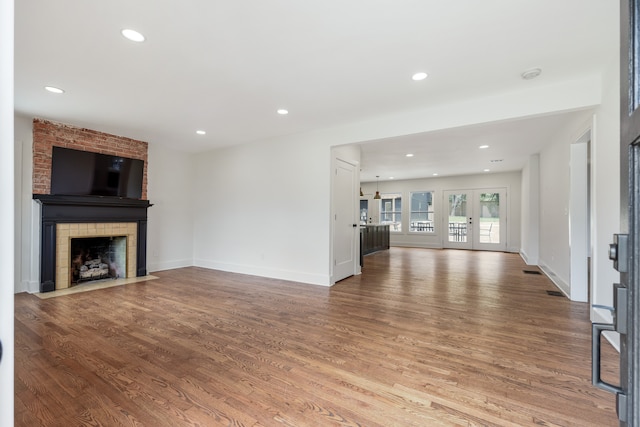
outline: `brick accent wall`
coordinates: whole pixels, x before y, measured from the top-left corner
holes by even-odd
[[[128,138],[36,118],[33,122],[33,194],[50,194],[52,147],[56,146],[125,157],[144,160],[144,170],[142,194],[141,200],[147,200],[148,143]]]

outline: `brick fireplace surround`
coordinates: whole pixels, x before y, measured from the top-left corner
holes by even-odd
[[[146,263],[147,209],[151,205],[147,199],[148,144],[144,142],[86,129],[39,119],[33,119],[33,198],[41,204],[41,263],[40,292],[46,292],[69,287],[69,271],[68,247],[69,239],[80,235],[83,237],[123,235],[128,236],[126,277],[143,276],[147,274]],[[50,194],[52,149],[56,146],[144,160],[144,169],[142,195],[141,200],[123,199],[118,197],[82,196],[59,196]]]

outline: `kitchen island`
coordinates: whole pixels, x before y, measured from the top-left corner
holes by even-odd
[[[372,253],[382,250],[389,249],[390,233],[389,225],[379,224],[368,224],[364,225],[360,225],[360,241],[361,245],[360,258],[360,264],[363,265],[363,256]]]

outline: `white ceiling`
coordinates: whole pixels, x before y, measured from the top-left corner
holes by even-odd
[[[617,22],[618,7],[613,0],[247,0],[99,0],[20,0],[16,2],[15,91],[16,112],[139,139],[194,152],[331,127],[395,113],[433,107],[448,102],[600,73],[619,37],[609,24]],[[560,114],[363,143],[362,180],[393,175],[397,178],[474,173],[482,170],[490,159],[504,159],[491,165],[492,170],[518,170],[530,153],[539,151],[545,135],[563,124],[569,117]],[[133,28],[146,35],[146,41],[137,45],[119,35],[122,28]],[[540,78],[528,82],[520,78],[522,71],[535,67],[544,68]],[[418,70],[429,73],[427,80],[415,82],[409,77]],[[54,95],[42,89],[48,84],[66,90],[63,95]],[[485,141],[492,147],[480,153],[476,147]],[[275,113],[281,107],[291,112],[285,117]],[[416,155],[411,160],[403,156],[409,151]],[[203,137],[194,132],[199,129],[207,130]]]
[[[362,160],[361,182],[370,182],[376,180],[377,175],[380,180],[397,179],[410,179],[434,176],[447,176],[515,171],[523,168],[531,154],[539,153],[552,137],[566,124],[586,115],[584,111],[574,111],[524,119],[461,127],[440,131],[378,140],[362,144]],[[409,153],[414,154],[410,159],[405,155]]]

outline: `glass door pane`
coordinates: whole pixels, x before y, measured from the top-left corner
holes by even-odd
[[[480,194],[479,201],[479,219],[479,243],[489,243],[500,244],[500,193],[483,193]]]
[[[467,193],[450,193],[448,196],[448,242],[465,243],[468,241],[467,225],[468,212],[467,199]]]
[[[368,220],[368,200],[362,200],[361,198],[360,203],[360,224],[367,224]]]

